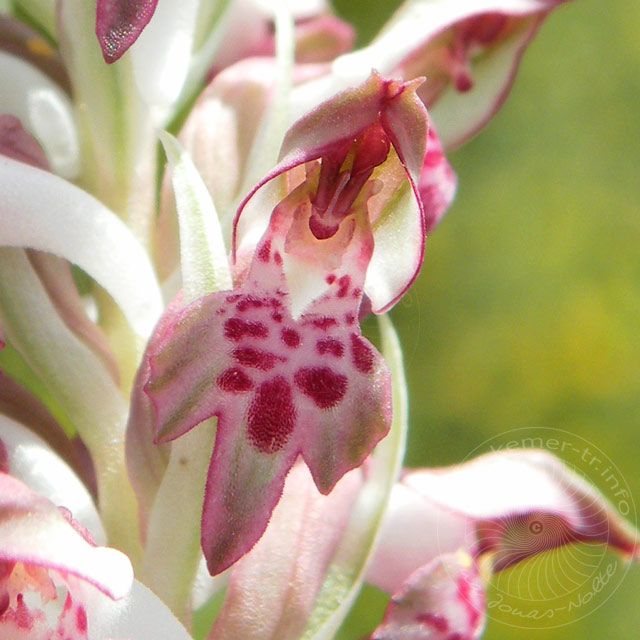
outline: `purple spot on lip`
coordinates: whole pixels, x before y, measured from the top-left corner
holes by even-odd
[[[302,368],[296,372],[294,379],[296,384],[304,394],[311,398],[317,406],[323,409],[332,408],[339,404],[346,394],[348,383],[346,376],[333,372],[329,367],[314,368]]]
[[[249,347],[241,347],[235,349],[232,354],[235,360],[242,365],[262,370],[264,371],[272,369],[276,363],[276,356],[271,353]]]
[[[217,378],[217,383],[220,388],[225,391],[238,393],[247,391],[253,388],[253,382],[246,373],[239,368],[234,367],[226,370]]]
[[[245,336],[262,338],[266,338],[268,335],[268,330],[266,326],[259,322],[248,322],[236,317],[228,319],[224,325],[224,334],[227,339],[237,342]]]
[[[271,380],[262,383],[258,389],[249,409],[248,424],[248,434],[252,444],[264,453],[275,453],[285,446],[295,426],[296,411],[293,405],[291,387],[283,377],[279,376]]]
[[[344,345],[339,340],[330,337],[316,341],[316,348],[317,352],[321,355],[330,354],[334,356],[339,358],[343,356],[344,352]]]
[[[301,344],[301,339],[299,333],[293,329],[284,328],[281,332],[281,338],[285,345],[291,348],[296,348]]]
[[[351,334],[351,349],[354,366],[361,372],[367,374],[372,372],[374,367],[374,356],[373,352],[360,337],[354,334]]]

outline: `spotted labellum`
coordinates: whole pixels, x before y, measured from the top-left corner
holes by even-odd
[[[235,289],[206,296],[166,318],[147,351],[148,376],[143,386],[154,406],[156,441],[163,442],[177,438],[207,418],[218,416],[216,441],[209,469],[203,515],[202,543],[211,573],[219,573],[248,551],[261,536],[282,490],[285,477],[299,455],[305,460],[320,491],[327,494],[348,470],[358,467],[389,428],[391,416],[390,376],[382,357],[361,333],[358,322],[364,299],[377,311],[387,308],[407,289],[421,262],[424,240],[424,222],[416,185],[423,162],[427,137],[426,111],[415,95],[416,83],[396,83],[374,74],[364,85],[331,99],[292,127],[285,138],[279,164],[241,205],[236,222],[236,241],[242,232],[241,224],[256,192],[276,179],[285,182],[287,194],[276,206],[246,270]],[[369,281],[369,269],[383,270],[385,245],[377,246],[376,228],[395,227],[404,235],[408,265],[390,278]],[[397,202],[393,213],[387,209],[390,200]]]

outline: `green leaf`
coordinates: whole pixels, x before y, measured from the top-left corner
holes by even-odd
[[[172,179],[180,228],[181,263],[184,297],[184,302],[188,303],[207,294],[232,288],[232,279],[221,229],[214,203],[192,161],[176,139],[166,132],[161,132],[160,137],[172,170]]]

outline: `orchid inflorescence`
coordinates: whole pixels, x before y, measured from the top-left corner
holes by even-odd
[[[0,9],[0,394],[0,638],[188,638],[197,611],[218,608],[201,638],[333,638],[365,581],[392,595],[372,639],[468,639],[481,637],[485,624],[485,593],[491,575],[554,547],[584,542],[609,545],[626,557],[639,558],[635,532],[594,488],[545,451],[509,450],[444,469],[401,470],[407,425],[406,386],[399,343],[386,312],[411,288],[424,260],[425,241],[455,197],[456,177],[444,154],[483,128],[505,99],[525,48],[559,0],[406,0],[370,44],[354,50],[355,32],[321,1],[261,3],[256,0],[96,0],[8,0]],[[530,519],[554,524],[541,545],[531,538]],[[365,337],[360,322],[377,315],[380,340]]]

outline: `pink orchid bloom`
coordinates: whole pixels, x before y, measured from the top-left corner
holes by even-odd
[[[299,455],[305,460],[320,491],[327,494],[348,470],[358,467],[390,426],[390,377],[382,358],[360,332],[357,320],[363,295],[367,295],[376,313],[390,307],[411,284],[423,259],[424,225],[416,184],[423,164],[427,126],[425,109],[415,95],[416,83],[395,83],[374,75],[363,86],[332,99],[293,125],[284,140],[280,162],[241,204],[236,222],[236,255],[245,255],[244,242],[261,219],[254,211],[256,194],[273,185],[284,190],[284,198],[277,204],[240,284],[231,292],[212,294],[182,309],[170,310],[150,341],[137,390],[147,393],[154,408],[156,442],[172,441],[212,415],[218,416],[218,429],[208,477],[203,514],[202,544],[212,574],[222,571],[249,550],[261,536],[282,491],[285,476]],[[387,263],[402,244],[404,261],[391,270]]]
[[[107,637],[126,637],[132,640],[142,640],[152,634],[168,634],[171,638],[188,640],[189,636],[164,605],[144,586],[133,580],[133,572],[128,557],[115,549],[97,546],[94,536],[104,541],[104,533],[90,495],[68,466],[25,427],[0,415],[0,506],[3,516],[0,522],[0,637],[16,640],[50,640],[54,638],[67,638],[75,640],[97,640]]]
[[[446,149],[456,147],[474,135],[486,125],[504,102],[513,84],[522,55],[546,17],[567,0],[408,0],[403,3],[374,40],[365,47],[338,57],[333,62],[329,72],[300,85],[294,94],[294,102],[301,111],[321,96],[358,81],[374,68],[386,76],[408,79],[424,75],[428,79],[417,92],[430,112]]]
[[[482,631],[484,589],[477,563],[485,556],[489,558],[493,572],[502,571],[528,558],[561,546],[577,543],[606,544],[626,558],[639,559],[638,533],[620,517],[600,493],[551,454],[542,450],[508,450],[482,456],[465,464],[443,469],[408,471],[394,489],[379,544],[367,572],[367,580],[393,596],[383,623],[373,637],[377,640],[394,637],[446,639],[459,632],[461,638],[478,638]],[[475,595],[462,597],[467,606],[461,607],[461,589],[456,584],[461,574],[472,584]],[[413,628],[413,635],[397,635],[401,629]]]

